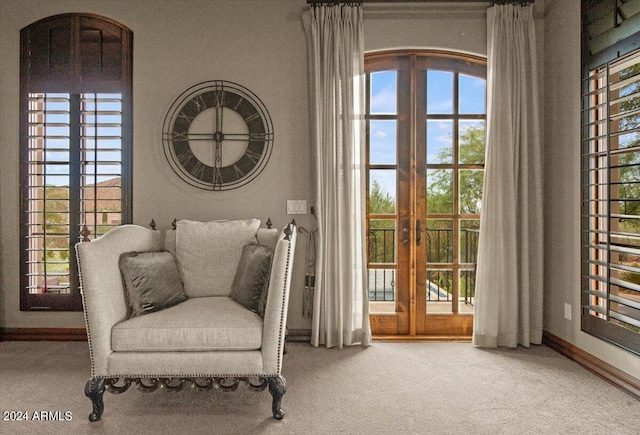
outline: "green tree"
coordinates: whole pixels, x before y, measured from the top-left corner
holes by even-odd
[[[395,231],[388,231],[395,228],[394,220],[381,219],[369,220],[369,261],[374,262],[393,262],[395,259]],[[389,192],[384,189],[377,180],[373,180],[371,184],[369,195],[369,210],[370,214],[394,214],[396,211],[396,202]]]
[[[391,195],[391,194],[384,189],[377,180],[372,180],[369,196],[369,210],[370,214],[391,214],[395,213],[396,209],[395,199]]]
[[[619,175],[618,193],[620,213],[626,215],[640,216],[640,152],[626,152],[617,157],[613,156],[612,159],[618,159]],[[618,136],[620,142],[618,147],[628,149],[640,147],[640,133],[635,132]],[[619,131],[628,131],[640,127],[640,114],[622,117],[619,122]],[[640,107],[640,95],[635,96],[620,102],[620,113],[631,113]],[[640,80],[619,88],[619,98],[631,96],[640,92]],[[620,219],[621,230],[640,233],[640,219]],[[636,64],[619,72],[619,80],[624,80],[640,74],[640,64]],[[611,164],[616,165],[615,160]]]
[[[619,218],[619,230],[628,233],[640,233],[640,153],[636,151],[630,151],[624,153],[612,155],[611,165],[619,168],[612,171],[613,182],[618,177],[617,190],[611,193],[612,197],[618,199],[619,213],[623,215],[634,216],[639,218]],[[640,79],[620,88],[618,98],[628,97],[620,103],[619,112],[624,113],[632,113],[640,107]],[[611,137],[611,141],[618,137],[618,147],[632,150],[640,145],[640,133],[634,132]],[[622,117],[618,125],[618,131],[622,132],[631,131],[640,127],[640,114]],[[638,255],[627,253],[621,253],[618,258],[621,263],[636,267],[640,266],[640,259]],[[620,81],[640,75],[640,63],[620,71],[619,76]],[[632,272],[623,272],[620,277],[627,282],[640,284],[640,274]],[[632,246],[638,246],[639,242],[633,237],[625,237],[621,243]]]
[[[47,250],[47,259],[52,260],[59,259],[65,261],[69,260],[68,242],[68,238],[63,236],[69,233],[67,218],[69,210],[69,189],[66,187],[50,186],[45,186],[45,203],[44,224],[46,233],[53,235],[60,234],[62,237],[49,238],[47,241],[47,248],[52,249],[62,249],[58,251]]]
[[[428,176],[427,197],[427,212],[432,213],[453,213],[453,171],[449,169],[437,169],[431,171]],[[467,214],[480,214],[480,202],[482,197],[483,175],[483,170],[461,170],[459,179],[460,185],[460,193],[459,197],[460,213]],[[484,129],[476,127],[470,127],[461,132],[459,144],[459,161],[464,164],[482,164],[484,160]],[[437,157],[440,162],[453,162],[452,148],[444,148]]]

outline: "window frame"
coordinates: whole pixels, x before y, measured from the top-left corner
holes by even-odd
[[[20,283],[20,311],[83,311],[74,246],[80,239],[80,233],[83,223],[81,217],[81,155],[71,155],[72,146],[79,153],[85,152],[80,145],[83,140],[81,114],[82,94],[119,94],[121,99],[120,168],[121,176],[121,224],[130,223],[132,218],[132,91],[133,33],[125,26],[109,18],[87,13],[72,13],[52,16],[35,22],[21,30],[20,75]],[[30,176],[29,172],[30,122],[30,98],[31,94],[69,94],[69,100],[77,102],[69,104],[69,207],[68,211],[69,237],[69,293],[29,293],[29,275],[32,271],[29,264],[29,226]],[[75,184],[77,191],[70,192]],[[94,208],[94,215],[101,214]]]
[[[629,197],[621,195],[620,179],[623,169],[637,167],[640,172],[640,163],[633,162],[622,165],[618,160],[635,152],[635,148],[621,147],[618,137],[624,135],[619,132],[620,120],[633,115],[622,115],[622,107],[613,108],[621,102],[616,91],[616,66],[631,57],[637,57],[636,65],[640,63],[640,50],[637,42],[640,35],[633,26],[632,17],[620,12],[624,5],[616,0],[582,0],[581,148],[581,297],[581,331],[640,356],[640,327],[632,324],[639,322],[636,296],[640,296],[640,288],[628,274],[640,276],[640,269],[629,262],[628,254],[640,256],[640,248],[636,248],[640,234],[621,228],[624,221],[638,217],[620,213],[620,207],[640,200],[640,195]],[[640,74],[636,74],[629,83],[640,83]],[[640,129],[633,128],[625,134],[636,132],[640,138]],[[631,309],[624,314],[622,305]],[[593,25],[597,21],[608,26]],[[629,318],[629,312],[636,316]]]
[[[620,175],[615,173],[635,166],[640,171],[640,163],[621,166],[620,158],[637,151],[639,147],[621,148],[618,139],[622,135],[619,128],[621,113],[611,108],[620,101],[614,86],[617,82],[616,66],[634,59],[635,65],[640,64],[640,48],[596,66],[586,65],[582,82],[583,115],[582,124],[582,219],[581,223],[583,238],[582,243],[581,330],[640,356],[640,327],[631,323],[640,321],[619,312],[626,310],[619,305],[634,309],[630,304],[639,304],[629,295],[640,296],[640,286],[629,281],[625,274],[639,275],[640,269],[626,263],[622,257],[629,255],[640,256],[640,249],[633,244],[633,240],[640,240],[640,231],[634,236],[620,228],[621,222],[632,218],[619,212],[620,202],[640,201],[640,197],[624,198],[620,196]],[[635,133],[640,137],[639,127],[629,130],[629,135]],[[640,73],[635,75],[633,82],[640,83]],[[635,99],[640,97],[639,90]]]

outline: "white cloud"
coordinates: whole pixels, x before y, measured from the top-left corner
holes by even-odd
[[[370,105],[372,113],[396,113],[396,93],[393,88],[389,87],[378,91],[371,98]]]
[[[375,136],[381,138],[383,138],[387,136],[387,133],[381,130],[376,130],[374,133]]]

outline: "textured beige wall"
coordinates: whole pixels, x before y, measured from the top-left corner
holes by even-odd
[[[486,55],[486,4],[470,5],[450,3],[446,5],[408,4],[380,4],[364,5],[365,33],[365,50],[369,51],[410,48],[424,48],[450,50],[482,55]]]
[[[304,0],[253,1],[112,1],[108,0],[74,1],[53,1],[5,0],[0,3],[0,121],[1,185],[0,190],[2,259],[0,327],[83,327],[82,313],[19,312],[18,205],[19,30],[36,20],[52,15],[69,12],[89,12],[111,17],[134,31],[134,193],[133,222],[146,226],[153,217],[162,229],[167,229],[174,217],[206,220],[245,217],[271,218],[275,226],[282,227],[292,218],[286,215],[286,199],[307,199],[312,206],[310,195],[306,45],[299,13],[305,5]],[[164,156],[161,137],[163,119],[170,105],[179,94],[196,83],[214,79],[230,80],[249,88],[264,102],[272,118],[275,136],[273,151],[269,163],[259,177],[245,187],[227,192],[205,192],[187,185],[172,172]],[[292,289],[289,327],[295,329],[309,328],[309,322],[302,317],[301,291],[304,273],[304,238],[300,236]],[[299,224],[310,226],[312,217],[295,216]]]
[[[546,85],[545,100],[545,201],[544,205],[545,227],[545,329],[572,344],[640,379],[640,364],[637,356],[580,331],[580,268],[581,264],[580,237],[580,156],[581,140],[580,136],[581,78],[580,53],[580,0],[565,0],[547,3],[547,14],[545,18],[545,81]],[[564,303],[570,304],[572,308],[572,321],[564,319]]]

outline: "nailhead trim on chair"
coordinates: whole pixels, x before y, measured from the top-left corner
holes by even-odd
[[[288,282],[288,274],[290,265],[291,245],[291,240],[289,239],[287,250],[287,256],[285,270],[285,278],[283,286],[283,298],[281,306],[280,319],[280,326],[278,346],[277,369],[278,374],[282,373],[281,372],[281,367],[282,363],[281,359],[282,351],[282,344],[284,340],[284,334],[286,327],[284,324],[284,316],[286,293],[286,289]],[[291,226],[294,233],[297,229],[295,223],[292,223],[287,226]]]
[[[77,243],[74,247],[76,254],[77,261],[78,265],[78,274],[80,291],[83,305],[83,313],[85,321],[87,338],[88,342],[90,356],[91,366],[91,377],[95,377],[94,356],[88,316],[87,311],[85,308],[86,306],[84,291],[83,287],[82,272],[82,267],[79,254],[78,253],[78,247],[79,243]],[[79,242],[81,243],[90,243],[88,242]]]
[[[168,378],[176,379],[181,378],[190,378],[194,379],[199,378],[247,378],[270,377],[278,376],[280,373],[270,374],[259,373],[261,374],[162,374],[158,375],[148,374],[141,375],[133,374],[105,375],[106,376],[91,376],[100,379],[125,379],[123,378],[138,379],[142,378],[145,379]]]

